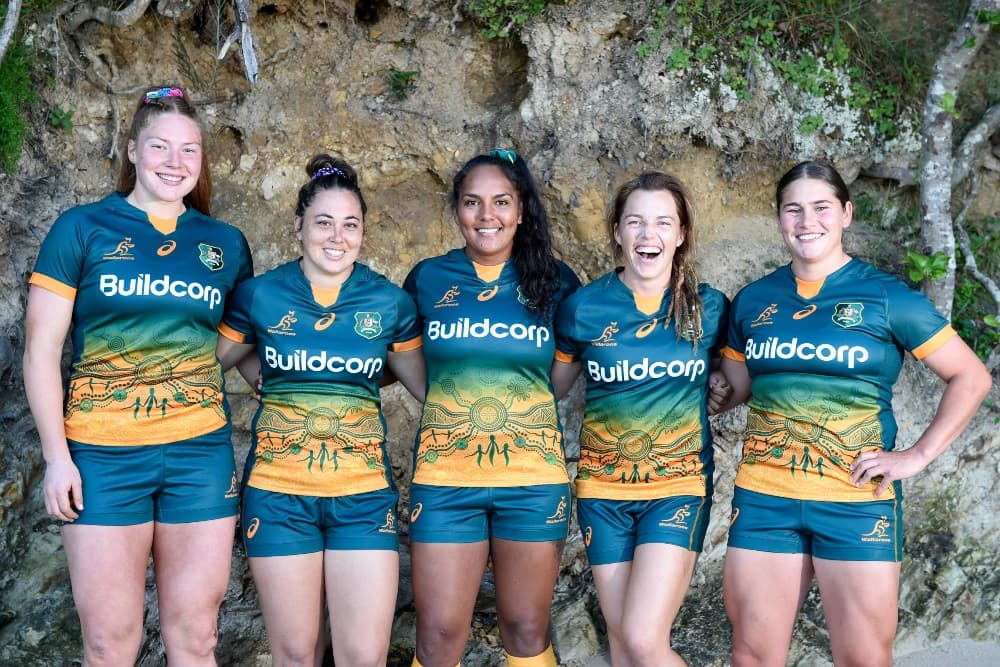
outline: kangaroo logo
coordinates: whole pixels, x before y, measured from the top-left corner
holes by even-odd
[[[662,527],[670,527],[688,530],[687,520],[691,515],[690,504],[686,504],[675,512],[673,516],[668,519],[662,520],[658,523]]]
[[[286,314],[281,317],[277,324],[269,327],[267,329],[269,333],[295,336],[292,326],[298,321],[294,310],[289,310]]]
[[[564,523],[566,520],[566,509],[567,507],[566,496],[561,496],[554,513],[546,518],[546,523],[549,524]]]
[[[613,338],[615,334],[619,333],[618,322],[613,320],[609,325],[604,328],[600,336],[591,341],[592,345],[602,347],[608,347],[617,346],[617,342]]]
[[[771,318],[778,312],[777,304],[772,303],[762,311],[750,325],[752,327],[774,324]]]
[[[224,498],[229,499],[238,497],[239,493],[239,487],[237,478],[235,472],[233,472],[230,485],[227,491],[224,495]]]
[[[435,304],[435,308],[440,307],[458,306],[459,304],[456,299],[459,295],[460,291],[457,285],[452,285]]]
[[[131,237],[126,237],[119,242],[113,251],[104,255],[104,259],[109,260],[133,260],[136,258],[130,254],[130,251],[137,246],[131,241]]]
[[[891,525],[886,516],[882,516],[876,520],[871,531],[861,535],[861,542],[891,542],[891,537],[886,532],[890,530]]]
[[[379,533],[396,533],[396,523],[394,514],[391,508],[387,510],[385,523],[379,527]]]

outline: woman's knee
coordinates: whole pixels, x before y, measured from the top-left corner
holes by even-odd
[[[499,622],[501,636],[505,649],[513,655],[535,655],[543,651],[549,645],[550,619],[548,614],[523,613],[516,615],[512,618],[501,618]]]
[[[124,665],[130,665],[134,663],[139,651],[142,633],[141,622],[113,627],[87,628],[83,634],[84,651],[87,664],[96,667]]]

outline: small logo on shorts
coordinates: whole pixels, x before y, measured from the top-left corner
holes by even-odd
[[[738,517],[740,513],[740,508],[737,507],[733,509],[729,523],[730,529],[734,524]]]
[[[434,305],[435,308],[444,307],[451,307],[460,305],[456,298],[460,293],[459,289],[457,285],[452,285]]]
[[[751,322],[750,326],[753,327],[773,324],[772,316],[778,313],[778,309],[777,304],[770,304]]]
[[[422,503],[417,502],[412,508],[410,515],[410,523],[416,522],[420,515],[422,511],[423,507]]]
[[[678,509],[673,516],[668,519],[662,520],[658,523],[660,527],[670,527],[688,531],[689,527],[686,520],[691,516],[690,504],[686,504]]]
[[[237,478],[235,472],[234,472],[231,479],[231,483],[229,488],[225,494],[223,498],[230,499],[238,497],[239,493],[239,487]]]
[[[249,523],[246,530],[246,537],[248,540],[253,539],[257,532],[260,526],[260,518],[254,517]]]
[[[477,296],[477,300],[481,302],[487,301],[491,299],[497,294],[499,289],[499,285],[494,285],[493,287],[486,289],[482,290]]]
[[[377,529],[381,533],[388,533],[393,534],[397,533],[395,516],[392,509],[388,509],[387,511],[385,523]]]
[[[590,546],[592,540],[593,534],[593,530],[591,526],[587,526],[583,534],[584,538],[585,546]]]
[[[886,516],[881,516],[874,524],[873,529],[869,532],[861,535],[861,542],[891,543],[892,539],[886,532],[891,529],[891,525]]]
[[[549,524],[566,523],[566,509],[567,505],[565,496],[561,496],[560,500],[557,505],[555,512],[553,514],[546,518],[546,523]]]

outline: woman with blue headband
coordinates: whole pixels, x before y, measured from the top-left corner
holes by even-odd
[[[417,644],[414,665],[454,667],[462,658],[483,573],[492,560],[500,632],[509,666],[549,666],[557,664],[550,642],[550,606],[569,518],[570,491],[550,373],[555,349],[552,324],[557,304],[580,284],[570,269],[554,257],[547,218],[528,166],[511,150],[498,149],[468,161],[454,177],[451,201],[465,246],[417,264],[403,286],[417,301],[428,377],[426,401],[417,438],[410,504],[410,539],[413,587],[417,616]]]

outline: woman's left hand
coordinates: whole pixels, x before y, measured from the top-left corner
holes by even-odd
[[[899,451],[866,451],[859,454],[850,467],[851,474],[849,481],[859,487],[877,480],[878,485],[874,493],[875,497],[880,497],[890,486],[893,481],[911,478],[922,472],[929,462],[914,447]]]

